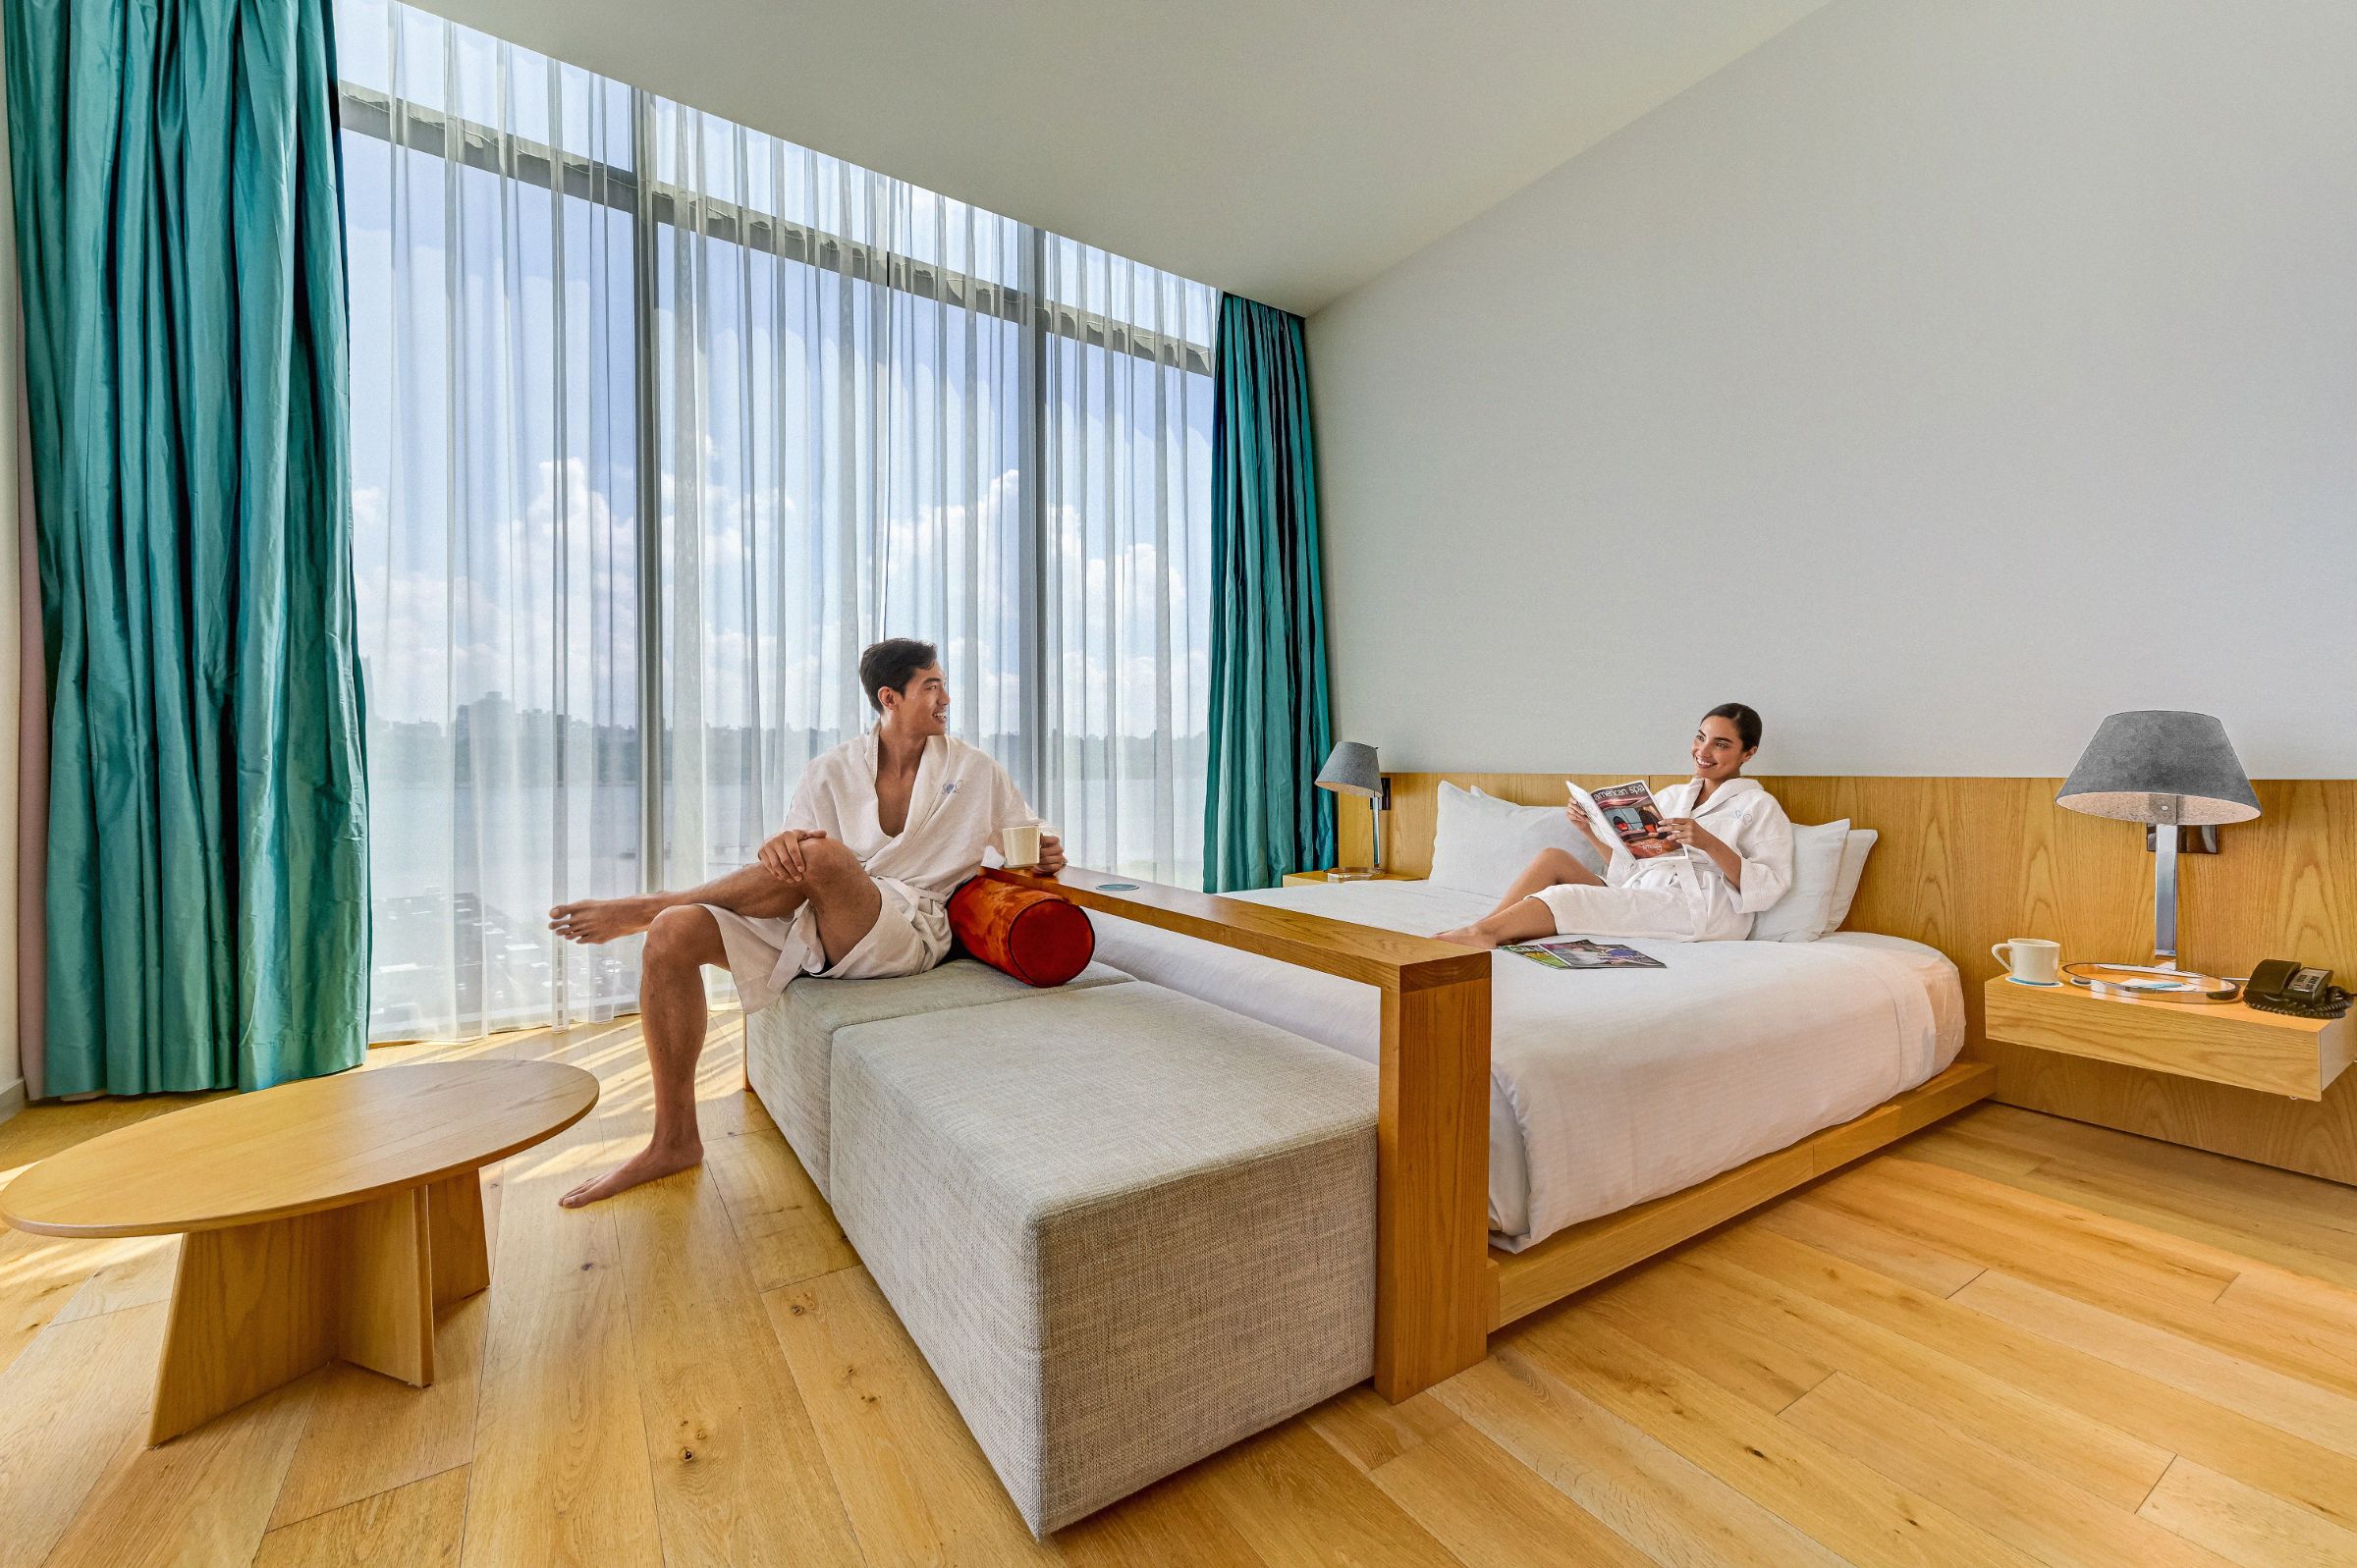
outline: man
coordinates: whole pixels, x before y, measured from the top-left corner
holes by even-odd
[[[571,941],[598,945],[644,931],[639,1006],[654,1084],[655,1123],[650,1145],[622,1165],[570,1191],[559,1202],[574,1209],[701,1162],[693,1081],[708,1023],[702,966],[727,967],[748,1014],[776,999],[798,974],[859,979],[911,975],[941,963],[952,944],[946,900],[980,868],[983,850],[1003,828],[1036,821],[1002,767],[987,754],[946,734],[950,696],[932,644],[896,637],[870,646],[859,659],[860,681],[879,720],[874,730],[816,758],[804,773],[781,832],[761,846],[758,863],[687,892],[577,902],[551,909],[551,929]],[[1042,833],[1040,870],[1053,876],[1067,863],[1057,838]]]

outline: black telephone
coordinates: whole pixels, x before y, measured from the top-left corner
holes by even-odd
[[[2350,993],[2331,984],[2331,971],[2323,968],[2303,966],[2293,960],[2267,960],[2256,967],[2245,985],[2243,1000],[2251,1008],[2308,1018],[2338,1018],[2346,1013],[2350,1004]]]

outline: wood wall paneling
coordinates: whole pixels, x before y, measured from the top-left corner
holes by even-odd
[[[2141,827],[2083,816],[2054,805],[2059,779],[1762,776],[1797,823],[1846,819],[1881,833],[1846,928],[1911,937],[1946,951],[1962,970],[1972,1053],[2000,1067],[2000,1101],[2357,1184],[2357,1073],[2346,1074],[2318,1102],[2306,1102],[1986,1040],[1983,1035],[1982,984],[2000,969],[1988,948],[2013,935],[2058,940],[2067,959],[2144,960],[2151,950],[2152,856],[2143,850]],[[2296,957],[2357,975],[2357,781],[2268,781],[2256,783],[2262,817],[2220,830],[2220,854],[2181,858],[2180,912],[2183,960],[2191,965],[2240,976],[2267,956]],[[1386,823],[1387,865],[1407,875],[1428,875],[1441,779],[1523,804],[1561,805],[1566,776],[1591,788],[1640,776],[1628,773],[1507,774],[1451,772],[1392,775],[1393,809]],[[1367,814],[1341,814],[1342,860],[1363,864],[1370,851]],[[1644,777],[1657,790],[1684,780],[1672,775]]]

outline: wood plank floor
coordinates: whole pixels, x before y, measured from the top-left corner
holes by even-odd
[[[1490,1361],[1397,1408],[1360,1388],[1036,1544],[773,1125],[739,1084],[740,1026],[723,1016],[702,1078],[706,1168],[576,1215],[553,1198],[643,1134],[650,1108],[632,1023],[375,1052],[370,1064],[468,1055],[552,1056],[591,1068],[607,1088],[598,1111],[556,1141],[508,1162],[487,1185],[495,1284],[444,1316],[441,1380],[426,1393],[335,1366],[153,1452],[140,1443],[174,1242],[62,1242],[0,1231],[0,1564],[1572,1564],[1750,1568],[2357,1564],[2357,1190],[2004,1108],[1984,1106],[1502,1334]],[[187,1103],[163,1099],[33,1108],[0,1128],[0,1175],[85,1137]]]

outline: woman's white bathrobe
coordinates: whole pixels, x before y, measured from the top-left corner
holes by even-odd
[[[1003,828],[1036,821],[1015,785],[995,759],[974,746],[947,736],[928,739],[912,789],[906,821],[897,837],[882,829],[876,785],[879,742],[871,731],[835,747],[808,764],[782,826],[824,833],[851,850],[883,893],[877,923],[854,948],[830,967],[816,930],[816,914],[806,905],[790,918],[754,918],[707,904],[719,923],[733,979],[747,1012],[766,1006],[799,974],[865,979],[916,973],[942,962],[952,943],[946,901],[982,864],[984,851]]]
[[[1676,941],[1740,940],[1748,936],[1754,915],[1774,905],[1792,885],[1792,828],[1781,804],[1752,779],[1738,777],[1721,784],[1698,811],[1692,805],[1701,785],[1695,780],[1663,791],[1656,797],[1663,818],[1689,817],[1732,848],[1742,864],[1739,891],[1700,849],[1684,849],[1646,859],[1636,859],[1616,841],[1603,873],[1607,886],[1561,885],[1534,894],[1553,910],[1558,934]]]

